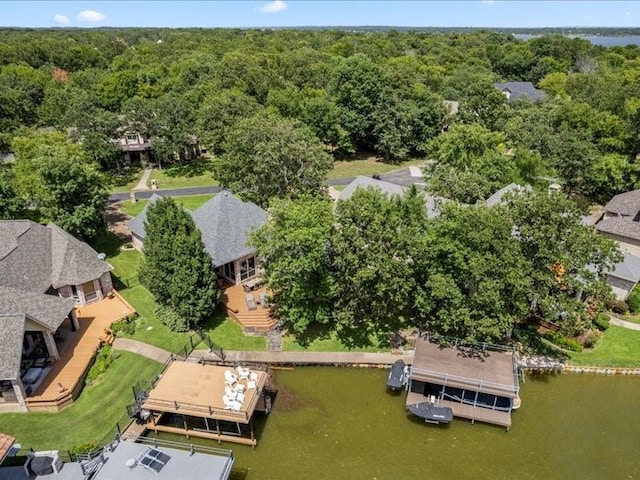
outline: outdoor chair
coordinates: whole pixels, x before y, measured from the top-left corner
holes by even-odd
[[[256,387],[256,382],[251,380],[247,382],[247,388],[248,390],[255,389]]]
[[[226,386],[225,389],[225,396],[226,396],[231,399],[235,399],[237,397],[238,393],[238,392],[229,386]]]
[[[259,303],[263,306],[261,307],[265,308],[269,305],[267,305],[266,292],[261,292],[259,296]]]
[[[234,388],[238,393],[243,393],[245,390],[245,385],[243,384],[238,383]]]
[[[245,398],[245,395],[242,393],[237,393],[237,397],[236,398],[238,402],[243,403]]]
[[[249,311],[256,310],[257,308],[256,303],[254,297],[252,293],[247,293],[246,295],[246,299],[247,307]]]
[[[236,383],[237,383],[237,376],[230,370],[226,370],[224,373],[225,380],[225,384],[232,386]]]
[[[252,381],[257,382],[257,381],[259,377],[257,373],[255,372],[251,372],[249,375],[249,379]]]
[[[236,366],[236,371],[238,372],[238,376],[240,380],[247,380],[249,377],[250,373],[250,369],[245,367],[238,366],[237,368]]]

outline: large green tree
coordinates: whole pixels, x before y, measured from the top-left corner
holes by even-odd
[[[14,187],[15,178],[12,169],[7,167],[0,167],[0,220],[18,219],[22,212],[24,207],[24,202],[17,194]]]
[[[144,260],[140,273],[141,282],[149,289],[163,309],[160,310],[162,320],[172,319],[168,326],[178,331],[196,327],[212,314],[219,299],[219,292],[216,286],[216,278],[211,258],[204,249],[200,233],[190,215],[169,197],[159,200],[149,207],[145,224]]]
[[[301,336],[305,335],[310,327],[320,324],[327,325],[332,319],[332,305],[330,297],[332,282],[328,262],[328,258],[331,241],[333,218],[333,206],[328,199],[308,196],[295,199],[273,200],[269,209],[269,222],[252,235],[252,243],[256,246],[262,265],[276,316],[287,325],[290,330]]]
[[[334,277],[332,298],[335,319],[338,323],[343,341],[350,345],[367,344],[371,337],[383,337],[388,333],[401,327],[412,314],[413,300],[415,288],[414,275],[416,266],[415,257],[420,251],[424,226],[426,222],[426,212],[422,195],[412,188],[404,197],[389,197],[377,188],[357,189],[353,196],[338,203],[336,209],[331,254],[331,267]]]
[[[228,187],[245,199],[266,207],[271,197],[294,198],[306,193],[318,194],[325,184],[326,176],[332,165],[332,161],[322,144],[308,128],[298,122],[273,115],[257,115],[238,122],[228,135],[225,145],[225,154],[215,159],[214,166],[215,176],[222,184]]]

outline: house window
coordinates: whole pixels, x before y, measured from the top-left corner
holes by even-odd
[[[84,293],[85,298],[85,302],[88,303],[97,299],[98,298],[98,294],[94,281],[91,281],[87,282],[82,285],[82,289]]]
[[[126,143],[130,145],[133,144],[137,144],[139,143],[138,136],[137,134],[126,134]]]
[[[242,260],[241,265],[240,273],[241,281],[243,281],[255,276],[256,275],[255,262],[255,257],[252,256]]]
[[[229,262],[231,263],[224,264],[221,268],[220,266],[221,274],[225,277],[231,280],[235,283],[236,280],[235,275],[235,267],[234,262]]]
[[[79,304],[79,295],[77,289],[78,288],[74,285],[71,285],[72,295],[74,299],[76,304]]]

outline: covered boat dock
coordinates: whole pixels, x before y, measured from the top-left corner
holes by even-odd
[[[517,368],[513,349],[499,346],[484,344],[470,345],[455,341],[440,339],[425,335],[417,339],[413,362],[410,374],[406,406],[426,401],[432,401],[435,405],[451,408],[454,416],[498,425],[511,428],[511,413],[518,398],[519,386]]]

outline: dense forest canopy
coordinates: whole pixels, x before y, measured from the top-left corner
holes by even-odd
[[[418,156],[439,161],[429,188],[436,193],[471,202],[512,181],[530,181],[541,176],[558,178],[568,185],[568,189],[600,200],[636,185],[639,170],[636,159],[640,153],[640,47],[633,45],[605,48],[581,39],[552,34],[520,42],[512,34],[489,31],[458,32],[309,30],[305,29],[257,30],[223,29],[129,29],[98,29],[0,30],[0,151],[10,151],[15,137],[25,137],[33,127],[53,127],[68,134],[104,170],[120,169],[122,157],[113,141],[129,129],[149,137],[156,160],[163,164],[192,161],[186,153],[196,137],[210,152],[221,155],[238,150],[234,128],[241,120],[257,126],[277,116],[291,120],[335,158],[371,151],[388,161]],[[546,92],[544,102],[509,101],[493,86],[494,82],[529,81]],[[459,112],[454,116],[444,107],[443,100],[459,101]]]

